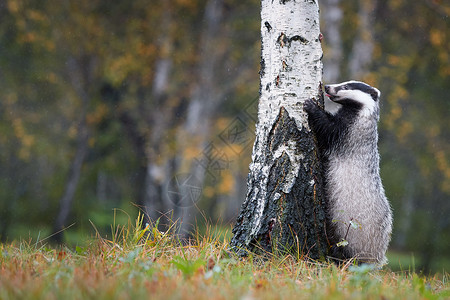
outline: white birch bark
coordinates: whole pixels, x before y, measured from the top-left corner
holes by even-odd
[[[308,126],[306,114],[303,110],[303,102],[311,97],[319,100],[322,71],[322,51],[320,42],[319,9],[317,1],[280,1],[262,0],[261,21],[262,49],[260,74],[261,78],[260,97],[256,135],[248,181],[248,192],[233,232],[232,246],[238,248],[251,248],[252,243],[266,239],[266,248],[270,248],[272,230],[278,226],[280,231],[287,230],[281,222],[290,222],[289,229],[300,225],[295,222],[306,222],[301,225],[309,230],[307,222],[322,222],[324,217],[323,212],[315,211],[310,204],[316,199],[317,179],[310,175],[317,171],[311,169],[314,161],[314,142]],[[295,203],[289,204],[291,209],[300,211],[284,211],[284,204],[290,201]],[[310,208],[313,218],[306,221],[304,213]],[[300,236],[299,228],[290,231]],[[283,231],[279,237],[283,240],[282,234],[290,234]],[[303,239],[307,238],[304,232]],[[283,214],[288,215],[287,220]]]
[[[263,67],[261,77],[261,91],[259,109],[259,123],[258,130],[274,123],[282,105],[296,121],[299,127],[307,126],[305,114],[298,103],[313,97],[317,97],[318,84],[322,77],[322,51],[319,39],[320,32],[319,23],[319,8],[316,1],[307,1],[300,3],[293,1],[273,1],[263,0],[261,13],[262,55]]]

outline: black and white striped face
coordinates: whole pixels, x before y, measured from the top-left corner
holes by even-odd
[[[343,105],[349,105],[356,106],[360,110],[363,115],[372,115],[376,110],[378,106],[378,102],[380,97],[380,91],[373,87],[362,82],[356,81],[348,81],[343,83],[337,84],[325,85],[325,91],[330,100],[336,103]]]

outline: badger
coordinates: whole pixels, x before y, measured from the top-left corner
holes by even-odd
[[[357,81],[349,81],[345,83],[326,85],[325,92],[328,97],[324,110],[311,98],[304,103],[304,109],[308,115],[308,122],[317,140],[320,158],[322,162],[325,194],[325,206],[327,218],[327,228],[326,232],[331,246],[331,256],[338,259],[346,259],[353,258],[358,262],[372,263],[381,266],[387,263],[385,255],[390,239],[392,228],[392,212],[383,187],[379,172],[378,134],[377,125],[379,118],[379,109],[380,91],[370,85]]]

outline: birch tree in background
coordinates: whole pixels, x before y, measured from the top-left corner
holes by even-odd
[[[164,2],[160,34],[158,38],[158,46],[160,49],[160,56],[155,64],[155,75],[153,81],[153,87],[151,93],[151,98],[154,104],[153,109],[147,113],[150,117],[147,121],[149,128],[152,129],[148,137],[148,144],[146,149],[147,161],[144,190],[144,204],[146,213],[149,218],[148,224],[159,219],[162,230],[167,230],[170,223],[171,211],[172,208],[165,196],[164,189],[167,180],[171,175],[171,159],[162,153],[168,153],[167,144],[163,143],[164,137],[175,123],[173,113],[171,113],[172,106],[163,104],[167,101],[169,90],[169,83],[171,79],[173,63],[171,54],[174,40],[173,34],[170,29],[173,19],[169,2]]]
[[[219,42],[218,38],[224,16],[223,12],[224,4],[223,0],[208,0],[205,5],[204,20],[204,25],[201,32],[199,44],[199,49],[203,54],[197,65],[196,76],[196,84],[193,89],[190,101],[187,110],[187,114],[185,123],[179,133],[178,140],[179,155],[175,158],[178,171],[183,170],[185,167],[195,184],[199,186],[204,182],[205,176],[205,167],[196,160],[187,157],[183,151],[187,149],[192,143],[193,139],[199,148],[205,148],[209,137],[214,112],[219,106],[223,98],[218,90],[218,83],[216,74],[217,70],[217,63],[222,53],[217,49]],[[180,187],[180,193],[186,200],[175,201],[174,210],[174,218],[179,224],[179,231],[183,237],[187,237],[192,228],[193,220],[195,213],[195,206],[196,196],[191,196],[191,188],[188,186],[184,187]]]
[[[262,51],[260,77],[260,98],[258,112],[258,123],[247,185],[248,191],[235,225],[231,242],[233,249],[244,255],[246,250],[255,251],[261,250],[271,252],[275,249],[282,252],[291,252],[305,254],[312,258],[325,257],[327,250],[327,244],[325,234],[325,217],[323,202],[322,184],[315,142],[307,122],[307,117],[303,110],[303,102],[312,97],[323,103],[321,88],[322,62],[321,36],[319,25],[319,9],[317,1],[276,1],[262,0],[261,20]]]

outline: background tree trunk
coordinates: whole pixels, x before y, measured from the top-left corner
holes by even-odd
[[[235,226],[231,246],[241,254],[246,254],[246,250],[255,251],[261,250],[271,252],[275,249],[301,254],[305,254],[312,258],[324,257],[328,250],[325,232],[325,218],[321,175],[314,138],[309,128],[306,115],[303,110],[303,102],[309,98],[315,98],[323,103],[321,88],[322,64],[322,51],[320,42],[319,9],[316,1],[275,1],[263,0],[261,14],[262,56],[261,60],[259,118],[248,180],[248,192]]]
[[[343,42],[341,34],[343,13],[341,7],[341,0],[323,0],[321,6],[322,16],[325,24],[322,25],[324,36],[324,49],[325,54],[323,61],[324,66],[323,79],[326,84],[341,82],[346,80],[341,80],[342,74],[342,70],[345,56],[343,52]],[[340,105],[326,98],[324,100],[324,104],[327,111],[336,111],[339,109]]]
[[[341,37],[341,26],[343,15],[341,7],[341,0],[323,0],[321,6],[321,10],[325,26],[322,25],[324,37],[324,50],[326,54],[323,59],[324,67],[324,71],[323,78],[325,83],[333,83],[340,82],[341,72],[344,55],[343,54],[343,43]]]
[[[145,176],[144,195],[143,194],[147,223],[154,222],[159,219],[159,226],[161,230],[166,230],[169,226],[173,207],[168,202],[164,191],[167,180],[172,176],[171,163],[171,159],[168,153],[165,137],[174,124],[172,106],[167,104],[167,100],[169,93],[169,85],[172,74],[173,61],[171,55],[173,48],[174,37],[171,31],[171,25],[173,20],[169,2],[164,2],[164,13],[162,17],[161,31],[158,40],[158,46],[160,49],[160,56],[155,64],[155,74],[151,94],[152,108],[147,111],[147,123],[150,130],[146,149],[147,163]]]
[[[89,94],[89,85],[92,81],[95,68],[95,58],[88,56],[80,58],[71,57],[67,63],[68,70],[67,71],[69,81],[80,100],[81,104],[81,110],[79,120],[78,118],[76,151],[70,167],[68,176],[63,195],[59,201],[60,205],[53,231],[56,233],[51,238],[56,242],[61,243],[63,240],[63,234],[61,230],[65,227],[72,207],[72,203],[76,192],[81,174],[83,164],[85,160],[88,150],[88,146],[89,132],[86,118],[91,97]]]
[[[359,2],[358,19],[358,31],[354,41],[351,53],[349,59],[349,74],[352,79],[360,79],[367,74],[368,67],[372,61],[374,45],[373,36],[373,13],[375,9],[377,1],[367,0],[363,0]]]
[[[167,153],[167,145],[165,142],[165,136],[172,126],[173,120],[173,115],[170,111],[171,107],[163,104],[167,97],[167,91],[172,64],[172,61],[166,52],[156,64],[156,73],[153,86],[152,95],[152,101],[156,104],[153,111],[149,112],[151,119],[148,123],[151,131],[148,138],[147,153],[147,162],[145,178],[145,187],[144,198],[145,210],[149,219],[147,222],[153,222],[160,218],[161,229],[164,230],[168,226],[172,207],[167,204],[164,188],[167,180],[171,175],[171,170],[170,165],[171,159]],[[166,43],[171,43],[168,39]]]
[[[211,127],[213,123],[214,114],[223,100],[216,74],[219,67],[218,62],[222,54],[219,47],[220,26],[224,17],[224,4],[222,0],[210,0],[205,3],[204,21],[204,25],[201,32],[200,39],[199,50],[202,54],[196,70],[196,83],[193,88],[185,122],[178,135],[178,156],[176,157],[177,169],[177,174],[188,174],[193,179],[195,188],[200,188],[205,179],[205,174],[210,162],[196,159],[192,160],[186,152],[193,143],[197,147],[198,153],[204,154],[209,151],[208,142],[211,132]],[[179,224],[179,231],[182,236],[187,237],[192,230],[193,220],[196,210],[195,202],[199,199],[195,196],[189,196],[189,201],[183,205],[174,205],[174,218]],[[188,188],[180,192],[184,196],[192,191]]]

